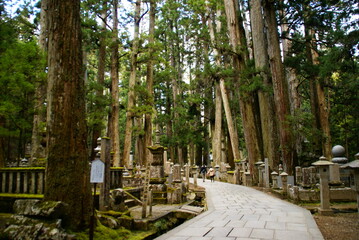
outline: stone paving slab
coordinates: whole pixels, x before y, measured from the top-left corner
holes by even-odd
[[[281,240],[324,240],[324,239],[309,211],[296,205],[271,196],[255,189],[238,185],[219,182],[212,182],[208,181],[197,184],[206,188],[206,192],[208,211],[207,211],[164,234],[155,239],[160,240],[216,240],[233,239],[238,240],[253,239],[264,240],[262,239]]]

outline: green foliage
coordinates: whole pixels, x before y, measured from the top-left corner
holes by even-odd
[[[15,139],[21,143],[29,142],[31,135],[32,128],[34,92],[36,82],[44,82],[46,78],[45,70],[45,57],[40,51],[35,41],[29,38],[19,35],[18,31],[24,23],[9,19],[5,19],[0,21],[0,85],[2,86],[0,90],[0,118],[3,124],[0,125],[0,137],[3,138],[9,137]],[[4,149],[11,156],[11,152],[16,153],[16,149]],[[18,154],[24,156],[23,147],[20,143],[20,148]],[[11,158],[17,157],[13,155]]]
[[[130,109],[137,119],[142,119],[144,114],[152,114],[154,124],[164,131],[172,134],[161,134],[161,143],[169,147],[186,147],[193,142],[200,148],[208,145],[209,125],[214,123],[214,86],[219,79],[224,78],[229,92],[231,110],[234,116],[240,139],[240,147],[244,148],[243,128],[239,105],[239,98],[254,95],[260,90],[271,93],[272,89],[264,87],[260,73],[271,69],[256,69],[252,60],[247,61],[245,68],[238,72],[233,69],[230,59],[231,53],[223,5],[223,1],[185,0],[169,0],[157,5],[156,17],[155,40],[154,44],[149,44],[147,30],[141,31],[138,58],[137,84],[135,88],[136,98],[136,106]],[[358,13],[357,4],[349,0],[304,1],[294,0],[275,5],[277,9],[284,8],[287,13],[286,22],[290,28],[288,35],[292,41],[290,52],[291,57],[286,59],[286,66],[294,69],[300,81],[297,90],[301,97],[301,108],[289,118],[294,135],[311,143],[323,136],[312,127],[313,117],[311,113],[309,83],[313,76],[324,84],[330,105],[330,120],[333,143],[345,145],[351,155],[359,148],[358,99],[357,95],[358,83],[358,20],[351,17]],[[0,9],[0,85],[0,124],[0,137],[17,139],[10,143],[12,150],[28,141],[31,135],[34,93],[36,83],[45,81],[46,76],[43,70],[45,66],[44,59],[36,45],[36,39],[39,10],[25,3],[12,19]],[[95,128],[106,129],[106,119],[110,111],[110,57],[109,46],[113,44],[111,28],[112,21],[111,2],[86,0],[81,2],[82,28],[84,47],[86,54],[86,117],[90,134]],[[120,46],[120,82],[119,86],[120,116],[119,123],[121,140],[124,133],[130,64],[131,35],[128,30],[128,24],[133,22],[132,8],[119,7],[120,26],[117,44]],[[302,30],[304,25],[316,31],[317,42],[320,58],[320,65],[313,65],[308,59],[306,49],[306,39]],[[104,84],[97,82],[99,42],[101,37],[105,37],[106,47],[106,71]],[[154,96],[147,92],[146,83],[147,65],[150,59],[154,61]],[[211,42],[207,20],[220,21],[223,26],[219,29],[215,29],[216,44]],[[142,124],[133,128],[135,138],[144,134]],[[103,32],[100,20],[103,12],[107,13],[106,18],[108,25]],[[220,67],[215,63],[214,48],[219,52]],[[302,151],[308,153],[315,150],[309,143]],[[241,53],[248,51],[247,46],[242,46],[237,50]],[[241,10],[246,11],[247,1],[243,1]],[[222,10],[222,16],[216,16],[216,10]],[[28,21],[29,16],[35,16],[35,22]],[[174,93],[174,83],[178,84],[178,92]],[[0,7],[9,3],[2,1]],[[17,144],[20,137],[23,143]],[[227,127],[223,124],[225,134]]]
[[[94,231],[94,238],[95,240],[99,240],[122,239],[132,239],[131,236],[131,231],[128,230],[122,227],[118,229],[112,229],[105,226],[100,223],[98,220]],[[75,235],[76,235],[76,239],[84,239],[82,240],[88,239],[89,235],[89,230],[88,230],[84,232],[76,232]]]
[[[330,118],[332,138],[333,145],[339,144],[344,146],[347,150],[349,158],[351,158],[356,154],[359,147],[359,141],[358,137],[359,131],[359,97],[357,93],[359,88],[359,66],[357,60],[357,58],[352,55],[350,49],[344,47],[338,48],[329,49],[326,55],[322,57],[321,77],[329,82],[331,89],[331,97],[330,101],[331,109],[331,118]],[[356,41],[357,43],[359,40],[359,36]]]
[[[349,154],[348,157],[353,156],[357,152],[358,146],[358,128],[359,124],[358,119],[358,103],[359,101],[357,92],[358,86],[358,48],[359,36],[357,28],[359,23],[357,19],[353,17],[357,13],[358,3],[349,0],[339,1],[295,1],[288,1],[285,6],[290,18],[287,19],[289,23],[296,23],[291,26],[294,33],[290,35],[292,42],[291,52],[292,57],[286,59],[286,66],[294,69],[300,81],[297,89],[302,98],[301,109],[290,118],[292,129],[297,139],[304,139],[302,152],[299,153],[303,161],[307,161],[311,154],[316,156],[321,153],[321,146],[314,146],[315,141],[323,137],[320,131],[312,127],[314,122],[309,101],[310,95],[310,80],[319,81],[324,88],[330,112],[329,116],[332,145],[340,144],[346,148]],[[310,35],[307,40],[302,31],[296,31],[305,24],[305,28],[315,30],[317,42],[316,43],[319,55],[319,64],[313,65],[311,61],[308,61],[307,43]]]

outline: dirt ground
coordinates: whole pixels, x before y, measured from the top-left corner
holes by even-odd
[[[359,213],[355,212],[356,213],[336,213],[332,216],[322,216],[315,214],[314,218],[319,228],[322,233],[325,240],[337,240],[341,239],[350,240],[359,240]]]

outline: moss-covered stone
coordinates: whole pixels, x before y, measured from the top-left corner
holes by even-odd
[[[6,198],[23,199],[41,199],[45,196],[42,194],[21,194],[5,193],[0,193],[0,198]]]
[[[0,171],[45,171],[45,167],[12,167],[10,168],[0,168]]]
[[[112,167],[109,169],[114,170],[124,170],[124,167]]]

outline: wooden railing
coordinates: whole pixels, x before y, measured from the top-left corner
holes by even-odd
[[[0,193],[17,193],[38,194],[44,194],[44,188],[45,168],[39,167],[34,168],[0,168],[0,187],[1,185]]]
[[[0,168],[0,193],[21,194],[44,194],[45,182],[45,167],[20,167],[18,168]],[[113,189],[117,188],[121,188],[123,184],[122,175],[123,168],[110,168],[110,188]]]

